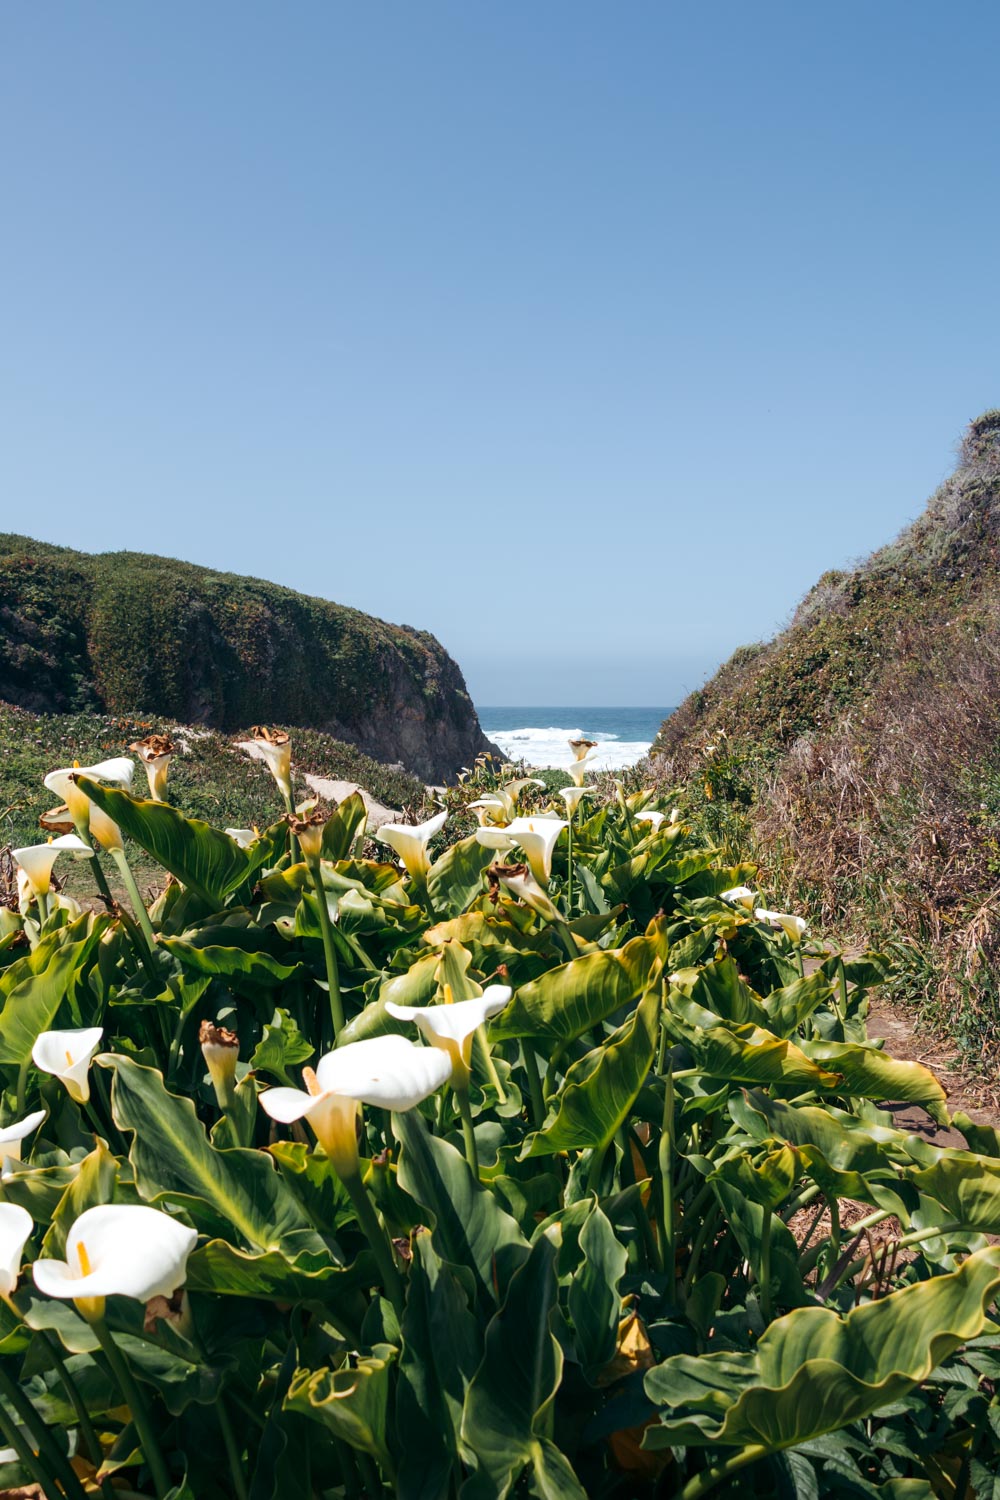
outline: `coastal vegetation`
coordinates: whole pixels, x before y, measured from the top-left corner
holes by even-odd
[[[969,1057],[994,1060],[1000,1045],[1000,747],[1000,411],[989,411],[969,425],[954,473],[932,497],[924,513],[897,540],[854,568],[824,574],[776,639],[742,648],[664,724],[652,751],[657,776],[667,785],[683,783],[690,812],[730,856],[759,860],[782,900],[802,908],[845,942],[871,942],[894,956],[894,993],[919,1002],[933,1023],[963,1044]]]
[[[446,781],[488,747],[459,668],[430,634],[265,582],[157,556],[127,552],[91,555],[9,534],[0,537],[0,700],[46,714],[87,710],[234,731],[263,718],[324,731],[385,763],[400,762],[427,781]]]
[[[605,1497],[868,1496],[899,1500],[991,1494],[1000,1456],[994,1304],[1000,1272],[1000,1135],[958,1115],[968,1149],[943,1148],[896,1123],[887,1100],[948,1120],[945,1095],[931,1072],[869,1043],[865,1015],[886,964],[875,952],[845,959],[811,941],[800,915],[764,908],[752,863],[727,863],[669,800],[646,787],[597,796],[582,741],[561,787],[505,781],[485,762],[463,783],[468,831],[455,838],[446,809],[369,830],[359,795],[332,809],[297,802],[299,737],[255,725],[271,801],[257,828],[239,827],[235,806],[210,820],[191,816],[162,738],[140,740],[151,796],[137,795],[135,761],[119,752],[76,769],[57,758],[46,778],[64,796],[67,832],[14,849],[19,888],[0,915],[0,1423],[6,1448],[0,1486],[37,1485],[47,1495],[205,1500],[398,1495],[404,1500]],[[90,910],[53,888],[51,874],[73,862],[94,884]],[[130,871],[139,854],[162,872],[151,900]],[[116,872],[127,895],[106,896]]]

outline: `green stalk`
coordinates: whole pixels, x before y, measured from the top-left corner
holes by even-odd
[[[15,1450],[20,1461],[28,1471],[44,1496],[50,1496],[53,1485],[53,1481],[41,1464],[39,1459],[0,1401],[0,1430],[7,1446]]]
[[[300,845],[297,837],[289,827],[289,846],[290,864],[295,865],[301,861]],[[295,817],[296,811],[293,794],[289,784],[289,788],[281,787],[282,794],[288,816]]]
[[[339,971],[333,933],[319,859],[308,860],[308,867],[318,907],[329,991],[329,1000],[334,1044],[344,1025],[344,1012],[339,980]]]
[[[658,1163],[661,1197],[661,1255],[664,1268],[672,1281],[676,1275],[674,1204],[673,1159],[674,1090],[672,1073],[668,1068],[664,1076],[665,1090],[664,1107],[661,1134],[658,1146]]]
[[[30,1060],[22,1063],[19,1068],[16,1089],[16,1110],[18,1119],[22,1117],[25,1111],[26,1091]]]
[[[58,1340],[47,1330],[41,1329],[41,1336],[51,1355],[67,1397],[74,1410],[82,1437],[91,1461],[95,1468],[99,1468],[103,1458],[103,1452],[88,1410],[77,1385],[70,1372]],[[101,1489],[107,1500],[114,1500],[109,1478],[105,1478],[101,1483]]]
[[[596,1197],[600,1197],[599,1189],[602,1169],[606,1152],[606,1147],[593,1147],[587,1170],[587,1190],[594,1193]]]
[[[85,1500],[85,1493],[65,1454],[61,1451],[48,1428],[24,1392],[10,1378],[4,1369],[0,1368],[0,1395],[16,1413],[25,1429],[32,1435],[38,1447],[39,1460],[44,1462],[67,1496],[77,1500]]]
[[[49,918],[50,914],[50,910],[48,894],[40,892],[36,892],[36,901],[39,911],[39,932],[41,932]]]
[[[477,1183],[480,1178],[477,1146],[475,1137],[468,1090],[459,1088],[453,1088],[462,1122],[466,1159]]]
[[[485,1024],[481,1024],[474,1034],[474,1043],[480,1051],[488,1078],[497,1093],[497,1103],[502,1104],[506,1103],[507,1096],[494,1063],[486,1033]]]
[[[801,938],[796,947],[796,952],[800,977],[805,978],[804,963],[804,958]]]
[[[397,1313],[401,1316],[403,1311],[403,1283],[396,1265],[391,1245],[386,1232],[379,1220],[358,1172],[340,1176],[355,1209],[360,1226],[368,1241],[379,1269],[385,1291]]]
[[[119,1350],[102,1317],[90,1323],[120,1388],[131,1415],[145,1460],[150,1470],[158,1500],[165,1500],[171,1488],[169,1472],[158,1442],[146,1402],[125,1358]]]
[[[110,852],[123,881],[148,950],[150,956],[157,943],[149,917],[123,849],[114,849]]]
[[[216,1403],[216,1410],[226,1452],[233,1483],[233,1490],[236,1500],[247,1500],[247,1490],[241,1463],[241,1451],[237,1444],[230,1419],[226,1410],[224,1397],[220,1393]]]
[[[764,1445],[753,1445],[739,1450],[713,1464],[693,1477],[684,1488],[680,1495],[680,1500],[699,1500],[739,1469],[760,1458],[766,1456],[767,1450]]]
[[[772,1214],[770,1209],[765,1206],[760,1248],[761,1256],[761,1273],[758,1288],[761,1313],[765,1323],[769,1323],[772,1319],[771,1288],[771,1244]]]
[[[114,898],[100,862],[99,854],[95,854],[94,858],[89,861],[100,898],[108,906],[109,910],[113,910],[115,903]],[[87,828],[81,833],[78,827],[77,832],[87,843],[93,846],[93,841]]]
[[[529,1040],[522,1040],[521,1046],[522,1058],[528,1081],[532,1113],[536,1130],[542,1129],[546,1114],[546,1110],[536,1058]]]
[[[568,849],[567,853],[568,867],[566,906],[567,916],[571,918],[572,914],[573,886],[573,812],[569,809],[568,826]]]

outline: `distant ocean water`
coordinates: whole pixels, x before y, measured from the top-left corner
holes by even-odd
[[[536,767],[567,767],[573,758],[566,741],[581,737],[597,741],[599,750],[589,765],[596,770],[616,770],[632,765],[646,754],[662,722],[673,710],[665,707],[508,707],[484,706],[477,709],[484,733],[513,760],[523,760]]]

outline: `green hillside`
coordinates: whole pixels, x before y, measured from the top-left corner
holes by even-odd
[[[459,668],[432,635],[256,579],[218,572],[171,559],[130,552],[90,555],[12,535],[0,535],[0,699],[37,712],[97,711],[116,715],[161,716],[229,731],[254,722],[286,723],[319,729],[357,745],[379,761],[400,762],[425,780],[445,780],[487,746]]]
[[[683,782],[715,834],[763,858],[774,889],[843,933],[898,944],[903,986],[932,1005],[977,1046],[1000,1035],[994,955],[1000,956],[1000,470],[1000,412],[991,410],[969,425],[955,471],[902,536],[850,571],[825,573],[802,602],[790,626],[769,642],[744,646],[663,725],[652,752],[660,776]]]

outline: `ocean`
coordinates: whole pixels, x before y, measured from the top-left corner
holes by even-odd
[[[599,749],[589,766],[595,770],[616,770],[632,765],[646,754],[662,722],[673,710],[667,707],[484,707],[476,708],[484,733],[513,760],[524,760],[529,765],[539,767],[567,767],[573,758],[566,742],[572,738],[586,738],[598,742]]]

